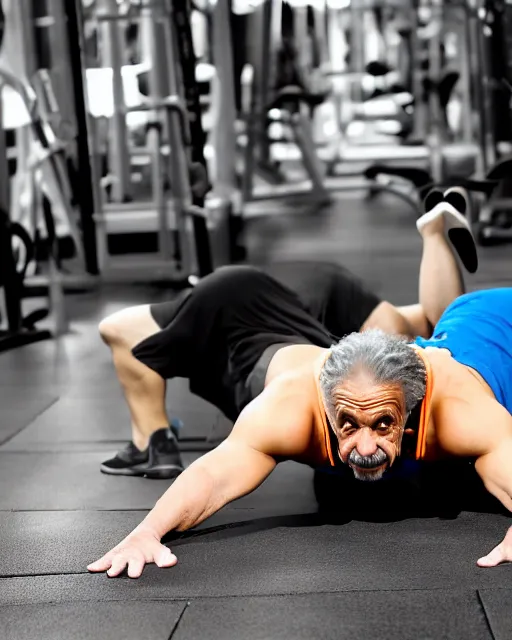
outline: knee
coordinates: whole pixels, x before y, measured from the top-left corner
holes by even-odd
[[[108,345],[112,344],[115,340],[115,336],[119,334],[118,333],[119,329],[117,324],[110,315],[101,321],[98,326],[99,333],[102,340]]]
[[[110,315],[101,321],[99,325],[99,332],[101,337],[106,344],[111,347],[122,348],[130,350],[135,346],[153,334],[158,332],[162,329],[156,323],[151,314],[148,304],[124,309]]]
[[[99,333],[103,341],[109,346],[122,344],[126,333],[126,323],[123,318],[122,312],[118,312],[108,316],[101,321],[98,327]]]

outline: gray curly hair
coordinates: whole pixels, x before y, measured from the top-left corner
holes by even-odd
[[[320,384],[327,412],[334,417],[333,391],[358,369],[366,371],[378,384],[399,383],[403,390],[407,414],[409,414],[419,401],[426,395],[426,368],[421,358],[409,345],[405,338],[388,334],[380,330],[374,329],[358,333],[350,333],[331,348],[331,352],[324,365],[320,377]]]

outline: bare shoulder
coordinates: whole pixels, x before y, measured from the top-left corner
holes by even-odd
[[[465,367],[456,363],[453,369],[445,361],[445,374],[436,382],[432,407],[436,444],[448,454],[467,457],[477,457],[485,454],[499,446],[501,442],[512,437],[512,417],[504,407],[490,394],[488,389]]]
[[[305,371],[288,373],[275,377],[260,395],[251,402],[241,413],[229,438],[241,439],[250,446],[273,457],[294,458],[307,452],[312,437],[314,421],[310,378]]]

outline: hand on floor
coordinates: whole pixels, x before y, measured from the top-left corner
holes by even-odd
[[[126,568],[129,578],[138,578],[142,574],[145,564],[154,563],[160,568],[174,566],[178,560],[168,547],[162,545],[159,538],[152,530],[137,528],[118,545],[100,559],[86,567],[91,572],[107,572],[108,577],[118,577]]]
[[[480,558],[477,562],[478,566],[483,567],[493,567],[505,562],[512,562],[512,527],[510,527],[503,541],[490,552],[487,556]]]

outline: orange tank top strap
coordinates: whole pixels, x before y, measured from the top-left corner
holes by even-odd
[[[415,350],[424,363],[426,371],[426,389],[425,396],[422,402],[418,431],[416,451],[415,459],[420,460],[425,457],[426,449],[426,444],[428,427],[431,415],[431,405],[433,386],[433,374],[431,365],[423,350],[416,345],[412,345]]]
[[[330,350],[328,352],[316,361],[314,369],[315,386],[317,395],[316,402],[316,423],[315,427],[320,431],[325,453],[329,460],[331,466],[335,466],[334,458],[332,450],[331,443],[328,420],[325,408],[322,391],[320,385],[320,376],[324,365],[331,353]]]

